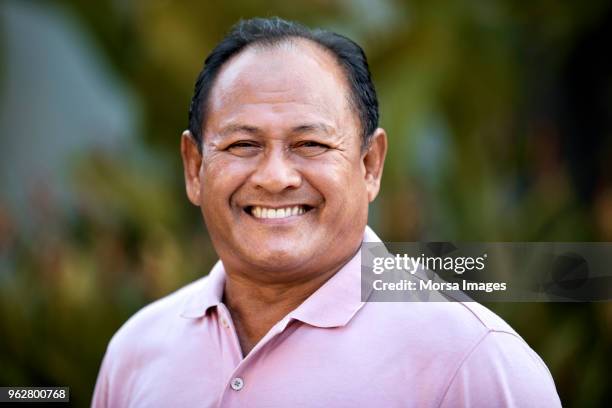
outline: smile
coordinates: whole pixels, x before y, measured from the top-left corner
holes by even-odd
[[[249,206],[245,208],[246,212],[256,218],[263,219],[278,219],[287,218],[293,216],[298,216],[303,214],[313,208],[306,205],[297,205],[295,206],[291,206],[279,208],[274,208],[258,206]]]

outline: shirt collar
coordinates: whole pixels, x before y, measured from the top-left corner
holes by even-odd
[[[361,301],[361,249],[337,273],[293,311],[289,313],[288,318],[296,319],[313,326],[325,328],[338,327],[346,325],[365,303]],[[199,286],[188,299],[180,316],[188,318],[199,318],[205,315],[208,309],[221,303],[225,281],[225,272],[222,264],[220,261],[215,264],[208,277],[202,280]],[[382,242],[370,227],[366,225],[363,242]]]
[[[190,294],[185,303],[182,311],[180,315],[186,318],[199,318],[204,316],[208,309],[221,303],[225,284],[225,272],[221,261],[217,261],[207,277],[199,280],[196,284],[196,289]]]
[[[361,283],[361,248],[349,262],[344,265],[339,271],[289,315],[291,317],[313,326],[327,328],[345,326],[365,303],[361,301],[362,292]],[[378,236],[366,225],[363,242],[380,242]]]

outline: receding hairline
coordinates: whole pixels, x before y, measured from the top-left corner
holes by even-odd
[[[200,125],[202,141],[204,140],[207,119],[210,115],[210,102],[215,92],[216,86],[219,80],[232,63],[239,58],[249,52],[263,52],[279,50],[280,51],[285,50],[293,52],[297,51],[301,46],[311,50],[316,59],[317,54],[326,56],[334,67],[336,76],[340,78],[349,109],[354,113],[359,132],[363,132],[358,105],[352,90],[350,82],[349,75],[338,59],[334,52],[323,45],[312,39],[296,35],[291,35],[282,37],[269,39],[263,39],[249,44],[233,55],[223,63],[212,82],[207,100],[203,100],[205,116],[203,115]]]

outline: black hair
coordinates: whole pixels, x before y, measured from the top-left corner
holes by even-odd
[[[367,146],[371,136],[378,126],[379,115],[377,98],[365,54],[360,46],[346,37],[332,32],[320,29],[313,30],[298,23],[275,17],[271,18],[255,18],[238,22],[205,59],[204,66],[197,78],[189,111],[189,129],[196,141],[201,152],[204,124],[207,114],[208,100],[217,75],[224,64],[232,57],[251,45],[274,45],[293,38],[303,38],[314,42],[332,53],[347,76],[350,89],[349,99],[359,116],[362,133],[362,146]]]

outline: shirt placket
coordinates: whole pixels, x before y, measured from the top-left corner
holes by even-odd
[[[253,402],[251,397],[253,393],[249,389],[250,380],[254,374],[253,364],[259,354],[273,338],[282,333],[288,324],[289,319],[285,318],[272,327],[269,332],[265,335],[249,353],[244,359],[243,357],[236,330],[227,308],[222,303],[218,309],[220,323],[223,329],[229,337],[235,354],[238,358],[238,363],[234,365],[234,369],[225,381],[225,385],[218,400],[218,407],[246,407],[249,402]]]

